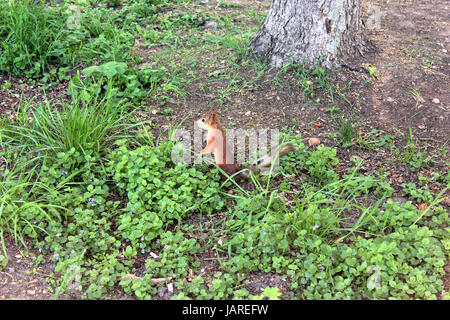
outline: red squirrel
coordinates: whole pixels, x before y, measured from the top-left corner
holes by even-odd
[[[256,162],[245,167],[242,167],[234,163],[233,150],[229,151],[230,149],[229,145],[227,142],[224,130],[222,128],[219,118],[213,109],[212,109],[197,121],[198,126],[207,131],[207,144],[205,148],[201,150],[200,155],[211,153],[213,153],[216,165],[229,175],[232,175],[243,169],[248,169],[254,172],[258,172],[262,168],[270,168],[275,157],[277,156],[281,157],[296,149],[292,143],[285,144],[281,149],[277,148],[259,158]],[[227,178],[221,173],[222,181]],[[247,177],[242,171],[241,175]]]

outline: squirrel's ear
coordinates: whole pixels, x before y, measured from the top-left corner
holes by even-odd
[[[214,110],[213,109],[210,113],[210,121],[211,123],[215,123],[219,121],[218,118],[218,117]]]

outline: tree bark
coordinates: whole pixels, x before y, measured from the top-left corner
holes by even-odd
[[[292,61],[309,65],[317,63],[328,68],[333,68],[345,65],[351,65],[352,59],[375,48],[365,36],[363,23],[361,17],[361,7],[360,0],[272,0],[268,15],[260,30],[251,42],[254,54],[276,67],[281,67],[284,63]]]

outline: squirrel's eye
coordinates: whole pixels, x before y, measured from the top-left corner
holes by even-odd
[[[202,119],[202,122],[205,122],[205,119]]]

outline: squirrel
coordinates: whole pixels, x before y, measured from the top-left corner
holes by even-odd
[[[255,173],[260,172],[260,169],[265,168],[270,168],[275,157],[281,157],[296,149],[292,143],[285,144],[281,149],[278,147],[256,160],[255,162],[243,167],[234,163],[233,152],[229,152],[230,148],[227,142],[225,133],[222,127],[219,119],[213,108],[196,122],[200,128],[207,130],[207,144],[205,148],[200,151],[200,155],[211,153],[213,153],[215,162],[217,166],[229,175],[232,175],[244,169],[248,169]],[[247,178],[249,177],[242,171],[240,175]],[[227,178],[221,173],[220,176],[223,181]]]

